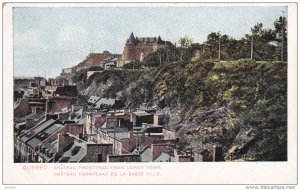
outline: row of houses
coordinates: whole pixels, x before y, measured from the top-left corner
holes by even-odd
[[[26,98],[40,98],[44,96],[54,96],[60,94],[61,94],[62,89],[63,87],[64,93],[76,93],[71,96],[77,96],[76,92],[73,92],[76,90],[76,86],[73,85],[72,80],[64,78],[65,77],[49,78],[47,81],[45,78],[41,77],[15,77],[14,80],[14,102],[18,101],[19,99]],[[69,89],[64,89],[67,87]]]
[[[168,122],[164,114],[154,109],[125,109],[124,103],[117,99],[93,96],[90,96],[84,105],[78,98],[79,94],[75,86],[52,83],[54,84],[46,86],[42,90],[41,96],[37,97],[24,97],[18,100],[14,110],[14,116],[15,162],[64,162],[62,163],[70,162],[181,162],[204,161],[220,161],[224,160],[220,147],[216,147],[212,152],[205,150],[199,153],[192,150],[188,151],[180,147],[180,140],[173,131],[164,128]]]

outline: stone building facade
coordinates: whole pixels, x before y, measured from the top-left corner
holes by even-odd
[[[168,41],[163,41],[160,36],[156,37],[135,37],[133,33],[131,33],[131,34],[127,40],[125,45],[124,48],[122,60],[126,63],[133,61],[141,61],[148,55],[156,51],[160,48],[170,45],[172,45],[172,43]]]

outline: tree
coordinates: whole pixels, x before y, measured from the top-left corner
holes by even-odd
[[[182,47],[186,48],[190,47],[193,41],[192,39],[187,36],[183,36],[185,37],[181,37],[179,41],[179,42],[181,46]]]
[[[277,46],[276,50],[274,54],[274,57],[276,57],[276,60],[281,60],[281,56],[282,40],[283,42],[283,60],[286,61],[287,61],[287,19],[284,17],[280,17],[274,22],[275,32],[275,36],[276,36],[275,40],[277,44]]]
[[[263,29],[263,25],[262,23],[258,23],[253,27],[251,28],[253,40],[253,58],[257,60],[274,60],[274,56],[273,55],[275,50],[275,46],[271,43],[275,40],[275,34],[273,30],[269,29]]]

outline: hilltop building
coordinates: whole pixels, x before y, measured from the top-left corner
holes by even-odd
[[[133,33],[131,33],[125,44],[122,59],[123,59],[123,63],[128,63],[132,61],[137,61],[135,60],[141,61],[148,55],[158,50],[158,49],[163,47],[172,45],[173,44],[169,41],[163,41],[160,36],[156,37],[135,37]]]
[[[116,62],[120,59],[122,55],[120,54],[113,54],[107,51],[103,51],[103,53],[91,53],[87,56],[85,60],[82,61],[82,62],[75,66],[71,72],[74,73],[78,72],[84,69],[88,69],[93,66],[98,66],[104,68],[107,63]],[[64,73],[68,71],[61,71]]]

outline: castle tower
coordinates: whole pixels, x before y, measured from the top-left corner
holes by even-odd
[[[136,60],[135,51],[135,49],[136,41],[133,33],[132,32],[127,40],[124,48],[123,57],[125,61],[129,61]]]

